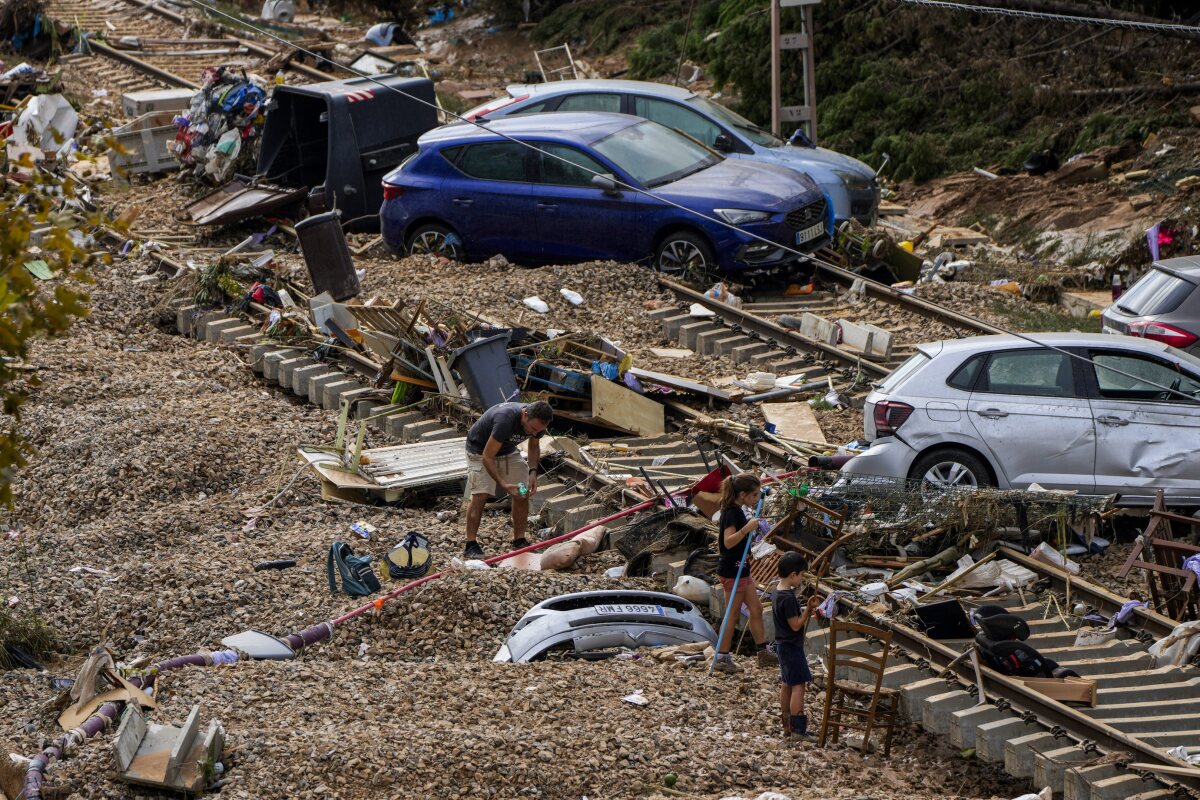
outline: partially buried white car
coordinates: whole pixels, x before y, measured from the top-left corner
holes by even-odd
[[[1046,489],[1074,490],[1085,495],[1120,494],[1119,505],[1142,506],[1153,503],[1156,490],[1162,488],[1171,505],[1200,506],[1200,358],[1152,340],[1120,336],[1066,333],[1033,335],[1033,341],[1010,335],[975,337],[925,344],[866,397],[864,427],[871,447],[845,464],[841,475],[850,483],[868,476],[925,482],[943,487],[986,486],[1021,489],[1035,483]]]

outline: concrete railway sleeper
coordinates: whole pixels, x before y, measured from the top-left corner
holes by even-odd
[[[1167,635],[1174,623],[1151,612],[1141,613],[1133,628],[1151,636],[1109,641],[1101,645],[1075,646],[1076,630],[1057,609],[1065,606],[1067,575],[1006,549],[1003,555],[1038,573],[1049,588],[1044,593],[980,601],[1005,606],[1008,611],[1026,620],[1033,632],[1029,644],[1097,685],[1097,702],[1093,708],[1075,708],[1054,700],[986,667],[981,670],[985,699],[978,698],[975,671],[969,660],[958,658],[973,640],[933,640],[892,614],[881,614],[860,604],[840,600],[842,608],[859,618],[893,633],[893,659],[884,676],[884,686],[898,691],[904,716],[934,733],[947,736],[956,748],[974,748],[977,758],[1002,765],[1012,776],[1029,779],[1035,791],[1050,785],[1056,796],[1074,800],[1150,800],[1173,797],[1200,797],[1200,780],[1185,776],[1166,780],[1149,770],[1130,769],[1131,762],[1185,766],[1167,753],[1170,748],[1200,742],[1200,725],[1194,711],[1200,704],[1200,672],[1193,666],[1155,668],[1145,640]],[[1113,611],[1125,599],[1072,576],[1069,582],[1071,601]],[[809,632],[807,650],[817,658],[825,653],[826,633],[823,628]],[[878,652],[879,644],[860,639],[852,646],[866,653]],[[837,677],[860,681],[866,675],[851,667]]]

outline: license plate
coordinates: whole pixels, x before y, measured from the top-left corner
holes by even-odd
[[[825,233],[824,223],[821,223],[800,231],[795,234],[795,244],[802,244],[820,238]]]
[[[596,613],[601,614],[637,614],[665,616],[665,612],[662,606],[652,605],[626,605],[599,605],[594,607]]]

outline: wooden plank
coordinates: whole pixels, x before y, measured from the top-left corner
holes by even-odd
[[[1095,706],[1096,700],[1096,682],[1088,679],[1069,677],[1064,678],[1014,678],[1029,688],[1053,699],[1063,702],[1076,702],[1085,704],[1089,706]]]
[[[947,247],[987,243],[991,241],[989,236],[967,228],[944,226],[938,226],[934,233],[934,247]]]
[[[594,374],[591,378],[592,406],[592,416],[597,419],[639,435],[648,436],[665,434],[665,411],[663,405],[634,392],[622,385],[610,381]]]
[[[131,703],[126,705],[114,743],[113,748],[118,770],[122,772],[126,771],[132,762],[142,741],[146,734],[147,728],[144,715],[137,703]]]
[[[1158,764],[1145,762],[1135,762],[1128,765],[1131,769],[1140,770],[1145,770],[1167,775],[1182,777],[1200,778],[1200,767],[1190,767],[1171,765]]]
[[[824,435],[812,409],[806,402],[761,403],[761,408],[766,421],[775,425],[777,436],[786,439],[793,439],[820,444],[828,443]]]
[[[908,208],[897,203],[886,201],[881,201],[878,208],[878,215],[882,217],[887,216],[902,216],[908,214]]]

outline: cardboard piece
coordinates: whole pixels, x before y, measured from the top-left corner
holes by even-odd
[[[58,719],[59,725],[67,732],[79,726],[106,703],[112,702],[135,703],[146,708],[157,708],[156,702],[141,690],[123,678],[116,676],[122,685],[97,695],[88,700],[70,706],[61,713]]]
[[[807,402],[761,403],[764,419],[775,426],[777,436],[786,439],[794,439],[821,444],[825,444],[826,440],[812,408]]]
[[[1064,678],[1013,678],[1029,688],[1053,699],[1065,702],[1081,703],[1088,706],[1095,706],[1097,695],[1097,685],[1095,681],[1081,678],[1068,677]]]
[[[600,376],[592,375],[591,380],[592,402],[592,417],[600,421],[638,435],[647,436],[661,435],[665,434],[665,411],[662,405],[634,392],[622,385],[614,383]]]
[[[691,349],[673,348],[650,348],[650,352],[655,356],[661,358],[687,358],[696,354]]]

